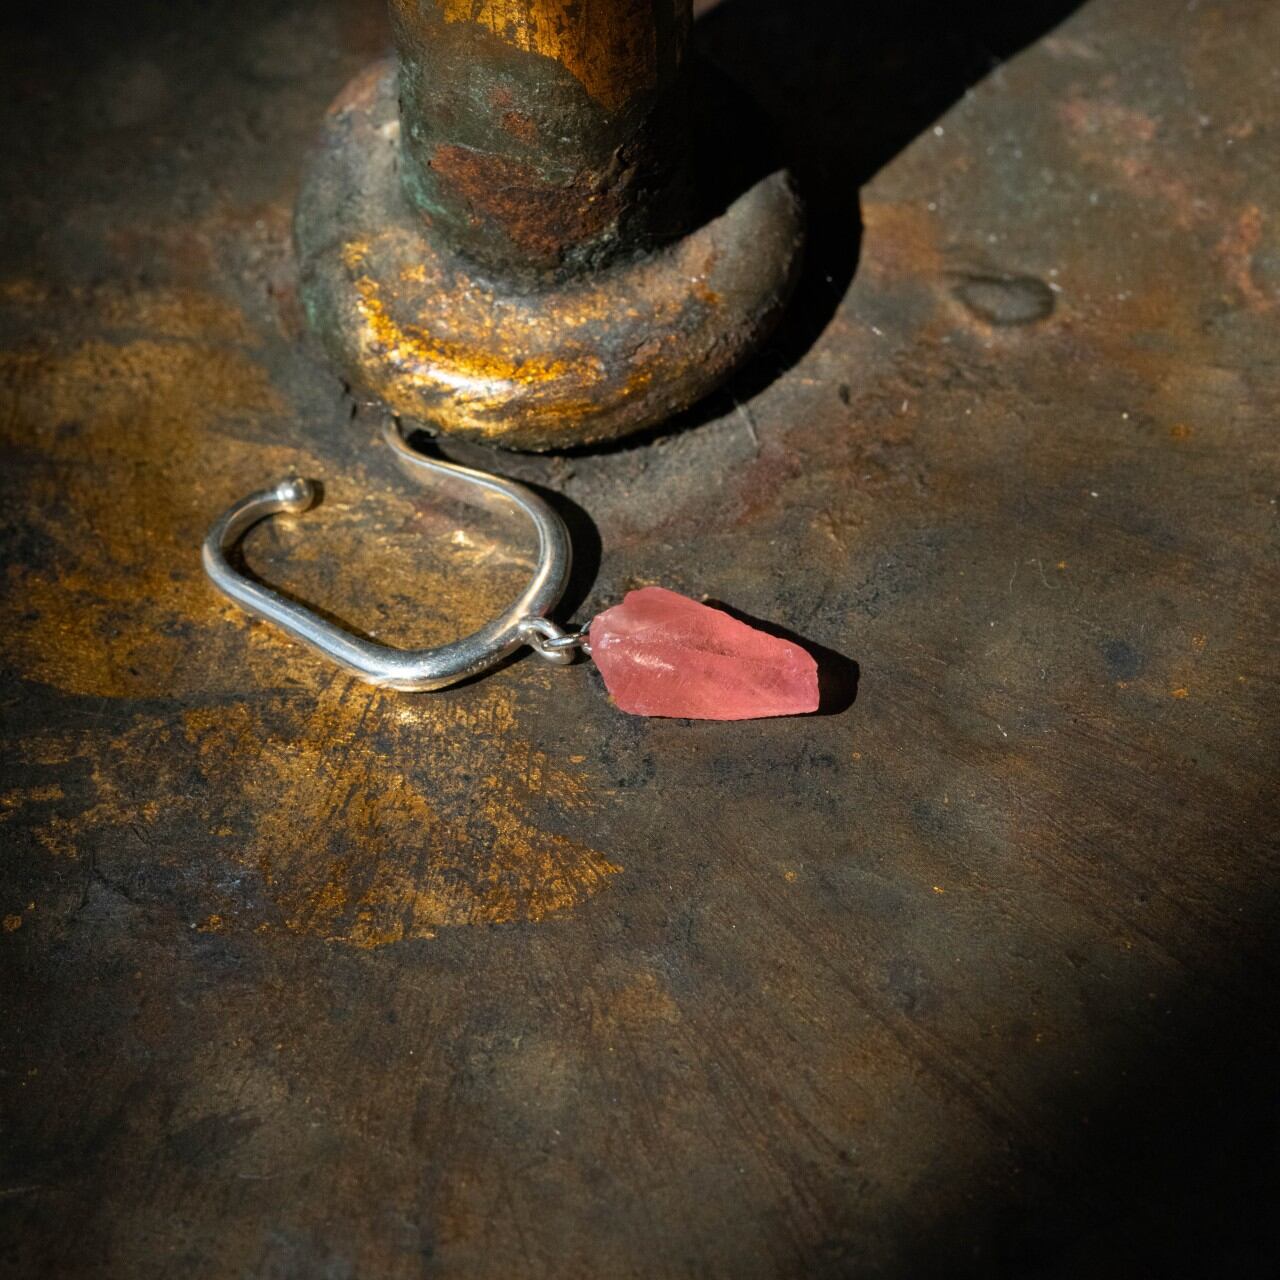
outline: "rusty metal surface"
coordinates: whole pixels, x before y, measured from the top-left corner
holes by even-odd
[[[395,0],[391,8],[399,58],[398,97],[406,121],[398,179],[439,238],[497,273],[539,279],[591,270],[642,245],[668,241],[687,229],[689,129],[685,55],[692,10],[691,0],[598,0],[587,8],[572,0]]]
[[[832,0],[728,0],[697,34],[704,52],[771,101],[818,199],[815,257],[789,328],[733,393],[654,438],[597,455],[503,459],[506,470],[561,494],[578,543],[577,617],[650,580],[731,603],[859,664],[857,696],[814,718],[722,727],[629,719],[612,711],[593,672],[522,661],[446,696],[405,697],[356,686],[221,602],[201,580],[197,549],[208,520],[232,499],[294,466],[327,482],[318,512],[250,539],[249,562],[314,603],[391,642],[444,640],[496,611],[526,570],[507,531],[404,491],[358,407],[303,333],[289,232],[302,155],[327,100],[385,44],[379,15],[351,0],[294,8],[274,1],[218,7],[140,4],[125,35],[98,9],[15,24],[0,45],[7,111],[0,255],[0,421],[3,425],[3,1094],[0,1266],[18,1276],[994,1276],[1273,1275],[1276,1261],[1276,734],[1277,95],[1280,12],[1270,1],[1095,0],[1051,30],[1064,6],[1023,6],[1013,26],[982,5],[872,13]]]

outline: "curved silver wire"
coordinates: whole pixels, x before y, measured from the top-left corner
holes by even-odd
[[[416,453],[403,439],[397,425],[389,421],[383,433],[404,473],[421,484],[444,480],[464,483],[471,492],[530,518],[538,535],[538,565],[526,589],[501,616],[467,637],[436,648],[400,651],[356,636],[235,569],[226,554],[254,524],[276,513],[303,513],[316,501],[316,486],[308,480],[291,476],[234,504],[214,525],[203,543],[202,558],[206,573],[217,587],[246,610],[277,625],[304,644],[370,684],[407,691],[427,691],[443,688],[486,670],[523,645],[547,635],[540,623],[562,598],[573,559],[568,529],[549,504],[516,482]],[[543,658],[561,665],[573,661],[573,647],[547,649],[541,643],[534,646]]]

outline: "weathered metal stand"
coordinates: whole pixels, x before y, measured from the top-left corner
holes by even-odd
[[[803,233],[799,205],[785,172],[770,173],[708,217],[689,129],[687,45],[691,0],[603,0],[589,7],[563,0],[392,0],[398,60],[375,64],[348,86],[331,110],[297,206],[296,231],[307,317],[353,385],[410,418],[427,420],[448,432],[514,448],[542,450],[600,442],[650,425],[699,400],[747,357],[775,322],[795,275]]]

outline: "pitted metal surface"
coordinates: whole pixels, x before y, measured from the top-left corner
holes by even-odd
[[[227,604],[204,582],[197,549],[215,514],[274,474],[325,476],[324,500],[295,527],[277,520],[247,537],[247,567],[385,644],[438,644],[498,615],[531,575],[527,530],[407,492],[374,444],[381,419],[350,397],[305,333],[289,236],[302,159],[326,102],[386,45],[377,7],[336,0],[302,8],[140,3],[126,32],[101,8],[12,29],[0,47],[7,96],[0,261],[3,740],[3,1268],[16,1275],[99,1276],[990,1276],[1271,1275],[1277,1154],[1276,521],[1280,253],[1274,57],[1280,12],[1269,0],[1023,5],[1013,26],[986,5],[867,7],[828,0],[729,0],[698,25],[696,47],[767,102],[814,201],[814,237],[797,309],[763,358],[716,400],[639,442],[596,453],[523,457],[449,445],[449,456],[541,486],[573,530],[576,564],[564,616],[583,617],[644,582],[726,602],[823,648],[826,714],[730,727],[632,719],[611,708],[590,665],[557,671],[533,655],[450,692],[417,699],[353,682]]]

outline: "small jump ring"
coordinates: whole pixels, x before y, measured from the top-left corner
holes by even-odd
[[[590,646],[586,630],[566,631],[550,619],[543,617],[532,617],[524,619],[519,625],[518,631],[523,641],[543,658],[558,665],[567,665],[573,661],[574,651],[578,649],[590,654]]]

